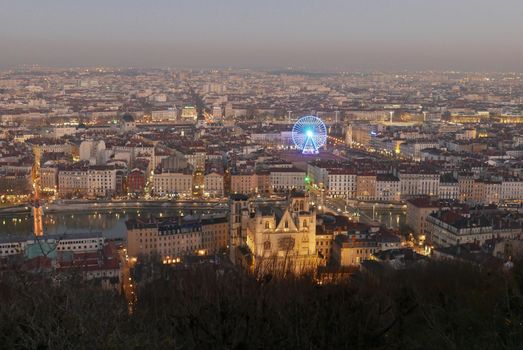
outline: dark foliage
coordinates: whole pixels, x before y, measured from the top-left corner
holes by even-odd
[[[415,270],[392,272],[381,278],[360,274],[344,283],[318,286],[311,277],[257,280],[248,274],[218,271],[208,266],[182,271],[159,267],[155,272],[156,278],[142,285],[138,292],[138,302],[132,315],[128,315],[125,301],[120,296],[70,278],[58,284],[17,273],[4,273],[0,281],[0,343],[2,348],[51,349],[107,349],[397,349],[520,349],[523,342],[523,300],[520,292],[523,286],[523,267],[520,263],[510,272],[484,270],[470,266],[451,263],[430,263]]]

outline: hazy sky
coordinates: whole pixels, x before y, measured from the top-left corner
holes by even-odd
[[[233,0],[0,0],[0,68],[21,64],[37,64],[57,66],[90,66],[97,65],[120,66],[204,68],[211,67],[236,67],[269,68],[306,66],[311,69],[441,69],[523,71],[523,0]]]

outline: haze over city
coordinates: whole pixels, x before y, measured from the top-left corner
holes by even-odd
[[[523,67],[522,21],[523,3],[517,0],[490,1],[486,0],[438,1],[390,0],[323,0],[211,1],[195,0],[161,1],[116,0],[110,1],[23,0],[0,2],[0,68],[36,64],[47,66],[120,66],[191,68],[253,68],[272,69],[289,67],[314,70],[416,70],[521,71]]]
[[[523,41],[522,0],[421,0],[213,0],[90,0],[0,0],[0,349],[249,349],[482,350],[523,348]]]

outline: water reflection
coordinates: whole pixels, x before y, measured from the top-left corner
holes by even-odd
[[[145,220],[151,217],[165,217],[177,215],[188,215],[192,213],[199,213],[203,211],[192,210],[168,209],[128,209],[120,211],[102,212],[94,212],[54,213],[44,213],[43,224],[45,234],[57,234],[87,232],[103,232],[104,236],[112,238],[123,238],[126,232],[125,221],[131,218],[138,218],[141,220]],[[0,218],[0,234],[27,235],[33,233],[33,220],[29,214],[23,215],[14,215],[10,217],[4,217]]]
[[[128,209],[119,211],[103,212],[44,213],[43,224],[45,234],[55,234],[89,232],[103,232],[106,237],[115,238],[120,238],[124,237],[126,232],[125,221],[131,218],[137,218],[145,220],[151,217],[166,217],[176,215],[189,215],[196,212],[200,213],[203,212],[207,213],[210,211],[204,210],[193,211],[174,209],[159,209]],[[27,235],[32,233],[33,220],[29,214],[25,215],[15,215],[11,217],[4,217],[0,218],[0,234],[12,234]],[[404,211],[376,210],[373,216],[385,226],[396,229],[405,224],[406,215]],[[372,208],[369,210],[362,210],[365,214],[372,218],[373,214]]]
[[[372,209],[368,210],[362,210],[368,217],[373,218],[374,214],[374,219],[379,221],[382,224],[390,228],[397,229],[405,225],[406,219],[406,212],[402,211],[394,210],[375,210],[373,215],[373,210]]]

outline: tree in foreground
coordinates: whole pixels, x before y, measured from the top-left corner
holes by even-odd
[[[421,349],[518,349],[523,342],[523,301],[521,292],[523,285],[523,264],[517,264],[511,273],[452,263],[432,263],[407,271],[392,271],[382,276],[357,274],[343,283],[318,285],[311,276],[281,279],[275,278],[258,278],[236,271],[222,271],[206,265],[186,270],[175,270],[167,267],[155,269],[155,278],[142,284],[138,291],[138,301],[132,314],[128,315],[125,301],[119,295],[82,282],[73,277],[57,282],[13,272],[4,272],[0,280],[0,341],[3,348],[78,349],[126,348],[188,349]]]

